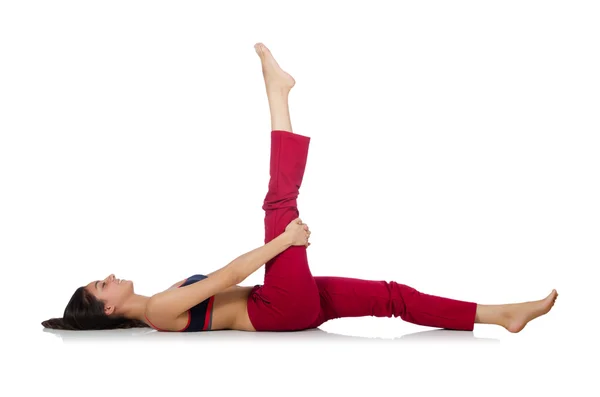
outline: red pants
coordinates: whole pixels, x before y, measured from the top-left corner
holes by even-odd
[[[456,300],[421,293],[413,288],[393,281],[379,281],[340,277],[314,277],[311,273],[307,258],[307,248],[303,246],[291,246],[265,264],[264,284],[254,286],[247,303],[250,320],[257,331],[294,331],[318,327],[326,321],[337,318],[370,316],[381,317],[399,317],[408,322],[420,325],[457,330],[473,330],[477,303]],[[306,165],[310,138],[290,132],[276,130],[271,132],[270,177],[268,191],[262,207],[265,211],[265,244],[284,232],[287,225],[299,215],[297,200]]]

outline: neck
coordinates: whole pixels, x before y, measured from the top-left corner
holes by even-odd
[[[146,322],[145,315],[146,308],[149,297],[144,295],[132,294],[122,305],[122,309],[117,311],[118,314],[127,318],[140,320]]]

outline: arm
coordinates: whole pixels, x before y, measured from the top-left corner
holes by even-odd
[[[228,264],[232,268],[232,272],[236,275],[237,280],[236,284],[243,281],[270,260],[291,246],[292,246],[292,240],[290,235],[284,232],[266,244],[240,256]],[[208,277],[212,276],[221,269],[208,274]]]
[[[267,244],[241,255],[225,266],[209,274],[207,278],[186,286],[161,292],[152,296],[147,304],[147,314],[158,321],[167,321],[177,316],[210,297],[228,288],[241,282],[271,259],[292,245],[292,239],[289,234],[283,233]]]

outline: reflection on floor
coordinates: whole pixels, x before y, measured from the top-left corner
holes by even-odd
[[[314,342],[325,341],[329,343],[343,342],[394,343],[400,342],[407,343],[417,343],[421,342],[430,343],[452,343],[456,342],[467,343],[499,343],[499,339],[474,337],[473,332],[436,329],[405,334],[395,338],[370,337],[346,335],[328,332],[318,328],[293,332],[249,332],[230,330],[224,330],[192,333],[160,332],[152,329],[142,328],[135,329],[106,330],[94,331],[72,331],[44,329],[44,332],[53,334],[60,338],[66,343],[84,341],[106,341],[125,340],[129,342],[157,340],[155,341],[242,341],[246,340],[273,341],[299,341]]]

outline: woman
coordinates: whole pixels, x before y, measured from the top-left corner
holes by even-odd
[[[310,138],[293,133],[288,106],[288,95],[296,80],[282,70],[268,49],[259,42],[255,49],[261,61],[271,117],[270,181],[264,203],[265,245],[240,256],[227,265],[207,275],[197,274],[176,283],[166,290],[149,297],[136,294],[131,281],[116,279],[113,274],[102,280],[95,280],[76,290],[66,307],[63,318],[50,319],[42,323],[45,327],[78,330],[141,327],[151,327],[161,331],[197,331],[230,329],[248,331],[293,331],[314,328],[334,318],[370,316],[399,318],[418,325],[459,330],[473,330],[475,323],[497,324],[512,332],[520,332],[529,321],[549,312],[558,295],[555,289],[544,299],[516,304],[485,305],[425,294],[397,282],[375,281],[341,277],[313,277],[309,268],[306,252],[311,231],[299,218],[297,201],[307,159]],[[265,264],[264,284],[249,287],[237,285]]]

